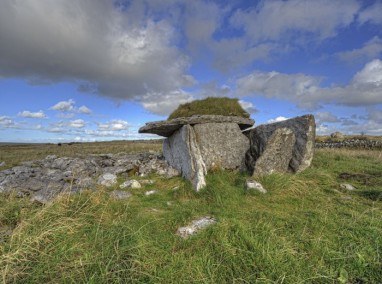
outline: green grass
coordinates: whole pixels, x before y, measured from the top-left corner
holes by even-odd
[[[190,117],[194,115],[213,115],[236,116],[249,118],[247,117],[251,116],[242,108],[237,99],[233,99],[224,97],[220,98],[214,97],[209,97],[202,100],[196,100],[189,103],[182,104],[172,113],[170,115],[168,119],[173,119],[181,117]]]
[[[207,176],[207,188],[198,193],[193,191],[191,185],[180,178],[164,179],[152,176],[156,183],[140,189],[131,190],[133,197],[125,201],[110,199],[107,193],[110,189],[101,189],[70,196],[64,194],[52,203],[41,207],[31,204],[28,200],[12,197],[0,196],[0,225],[13,228],[13,235],[0,244],[0,274],[4,283],[380,283],[382,278],[382,201],[379,196],[382,192],[382,151],[318,150],[311,167],[298,175],[273,174],[259,180],[269,193],[261,194],[245,191],[244,186],[246,175],[232,172],[215,171]],[[178,227],[185,225],[195,218],[207,215],[214,216],[218,223],[185,240],[175,234]],[[358,189],[353,192],[342,192],[339,186],[341,182],[351,183]],[[345,182],[337,176],[344,171],[355,175]],[[158,189],[158,195],[144,196],[144,190]],[[360,179],[359,175],[368,176],[367,180]]]

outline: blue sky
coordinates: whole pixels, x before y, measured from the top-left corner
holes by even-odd
[[[243,0],[224,1],[138,0],[124,1],[88,0],[3,0],[0,4],[0,142],[36,142],[93,141],[123,139],[142,139],[158,137],[138,134],[137,130],[146,122],[165,119],[179,104],[211,96],[226,96],[239,99],[241,103],[251,114],[257,125],[309,113],[315,114],[318,134],[327,134],[336,131],[352,134],[382,135],[382,1],[332,0],[247,1]]]

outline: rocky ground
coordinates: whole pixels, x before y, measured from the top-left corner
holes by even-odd
[[[25,197],[29,196],[35,201],[42,203],[46,203],[60,193],[65,191],[71,193],[79,192],[85,189],[94,189],[98,186],[114,186],[117,182],[117,175],[127,179],[123,184],[126,187],[132,187],[138,185],[130,178],[135,175],[144,176],[153,173],[166,177],[170,177],[179,175],[178,171],[168,165],[160,153],[153,152],[138,154],[120,154],[90,155],[83,158],[59,157],[52,155],[47,156],[45,159],[25,162],[18,166],[6,170],[0,171],[0,193],[14,193],[19,197]]]

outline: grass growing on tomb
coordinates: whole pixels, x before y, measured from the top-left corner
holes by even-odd
[[[213,115],[236,116],[248,118],[250,115],[242,108],[237,99],[233,99],[224,97],[222,98],[213,97],[209,97],[202,100],[196,100],[189,103],[182,104],[172,113],[170,115],[168,119],[173,119],[181,117],[190,117],[194,115]]]
[[[4,283],[224,283],[378,283],[382,278],[382,199],[382,160],[381,151],[317,150],[311,168],[297,175],[273,174],[259,180],[267,190],[267,194],[249,193],[244,190],[245,175],[230,172],[216,171],[207,177],[207,187],[199,193],[194,192],[189,183],[178,177],[168,180],[155,176],[147,177],[156,180],[155,184],[132,190],[133,197],[126,200],[113,200],[108,195],[109,189],[85,192],[78,195],[63,195],[52,203],[38,208],[26,199],[19,199],[0,195],[0,224],[14,227],[13,236],[0,245],[0,275]],[[185,240],[175,235],[177,228],[186,225],[192,220],[207,215],[214,216],[218,223]],[[368,182],[350,176],[349,182],[358,189],[354,192],[343,192],[338,185],[344,181],[337,176],[344,172],[371,176]],[[145,197],[144,191],[158,189],[159,193]]]

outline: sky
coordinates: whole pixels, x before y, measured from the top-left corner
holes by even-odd
[[[91,141],[160,138],[156,135],[138,134],[138,129],[147,122],[166,119],[179,104],[208,97],[236,97],[258,125],[282,120],[305,114],[315,114],[318,135],[323,135],[338,131],[348,134],[382,135],[382,0],[286,0],[249,1],[165,0],[0,0],[0,142],[48,142]]]

